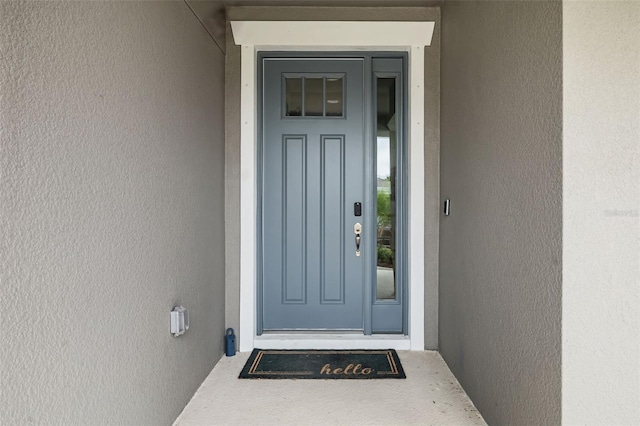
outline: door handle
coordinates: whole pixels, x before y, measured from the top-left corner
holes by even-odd
[[[361,254],[360,248],[361,238],[362,226],[360,223],[356,223],[354,226],[355,241],[356,245],[356,249],[355,253],[358,258]]]

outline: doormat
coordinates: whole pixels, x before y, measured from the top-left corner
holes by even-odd
[[[402,379],[406,378],[396,351],[391,349],[387,350],[270,350],[254,349],[252,353],[240,374],[239,378],[277,379],[386,379],[391,378]]]

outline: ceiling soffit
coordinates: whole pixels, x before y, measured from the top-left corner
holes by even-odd
[[[409,0],[374,0],[362,1],[358,0],[352,1],[320,0],[282,0],[278,1],[264,0],[260,1],[252,0],[185,0],[186,3],[221,50],[225,52],[227,11],[227,7],[265,7],[282,9],[280,7],[298,7],[355,8],[365,7],[370,8],[422,8],[442,5],[440,0],[431,1]],[[265,20],[274,20],[273,13],[279,12],[273,9],[272,13],[265,13]],[[308,20],[314,20],[314,16],[310,16]]]

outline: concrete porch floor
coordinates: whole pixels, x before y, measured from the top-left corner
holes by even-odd
[[[331,424],[354,425],[398,425],[409,424],[432,425],[487,425],[437,352],[429,351],[420,352],[398,351],[407,379],[361,380],[277,380],[237,379],[240,372],[250,353],[239,353],[233,357],[223,357],[215,367],[177,419],[174,424],[179,426],[202,425],[276,425],[318,425]]]

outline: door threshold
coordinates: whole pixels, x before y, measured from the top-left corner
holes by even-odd
[[[254,337],[254,348],[267,349],[384,349],[407,350],[411,349],[409,336],[390,334],[380,334],[367,336],[355,334],[297,333],[295,334],[266,334]]]

